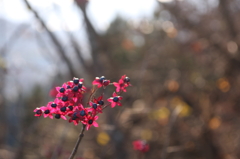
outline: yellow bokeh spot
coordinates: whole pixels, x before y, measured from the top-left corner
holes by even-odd
[[[230,89],[230,85],[229,81],[225,78],[222,78],[218,79],[217,83],[217,87],[223,92],[228,92]]]
[[[103,146],[107,144],[110,140],[110,138],[108,134],[104,132],[102,132],[98,134],[97,137],[97,142],[99,145],[103,145]]]
[[[185,104],[184,104],[182,105],[181,106],[181,110],[179,114],[179,116],[184,117],[189,116],[191,112],[191,109],[189,105]]]
[[[146,129],[142,131],[141,134],[141,138],[144,140],[150,140],[152,137],[152,131],[148,129]]]
[[[170,113],[171,112],[167,109],[169,108],[163,107],[159,108],[161,109],[156,110],[153,114],[154,118],[157,120],[165,119],[169,117]]]
[[[221,120],[217,117],[213,117],[209,122],[209,124],[208,124],[210,129],[214,129],[213,130],[218,128],[221,124]]]
[[[173,107],[173,108],[177,109],[175,108],[179,109],[179,116],[184,117],[189,116],[191,113],[191,107],[180,98],[178,97],[176,97],[172,99],[171,104]]]

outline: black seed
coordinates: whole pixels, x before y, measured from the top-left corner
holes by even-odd
[[[103,80],[105,80],[105,77],[104,76],[101,76],[101,78],[99,80],[102,84]]]
[[[84,110],[81,110],[80,113],[81,116],[85,116],[85,114],[86,114]]]
[[[74,112],[73,117],[74,118],[76,119],[77,117],[77,112]]]
[[[63,102],[68,101],[68,97],[67,96],[63,96],[65,97],[62,97],[62,101],[65,101]]]
[[[57,104],[53,103],[52,102],[51,107],[56,108],[57,106]]]
[[[56,119],[60,119],[61,115],[60,114],[56,114],[55,117]]]
[[[76,120],[77,118],[77,116],[73,116],[72,119],[72,120]]]
[[[68,85],[67,88],[68,89],[70,89],[72,87]]]
[[[44,112],[45,114],[49,114],[51,112],[49,110],[45,110]]]
[[[104,80],[103,82],[104,84],[108,83],[108,80]]]
[[[73,106],[69,106],[67,107],[71,110],[73,110]]]
[[[65,89],[66,88],[61,88],[59,91],[62,93],[64,93]]]
[[[79,88],[77,87],[79,86],[75,86],[72,90],[75,92],[77,92]]]
[[[80,82],[78,85],[78,88],[82,88],[82,84]]]
[[[97,108],[97,104],[95,103],[93,103],[92,106],[95,110]]]
[[[104,105],[104,104],[103,100],[100,100],[99,102],[98,100],[98,104],[103,105]]]
[[[88,123],[91,124],[93,123],[93,120],[89,120]]]
[[[130,82],[130,78],[129,77],[125,77],[124,82]]]
[[[42,114],[42,111],[41,110],[37,110],[36,113],[37,114]]]
[[[66,107],[62,107],[60,110],[63,112],[65,112],[66,111]]]
[[[114,102],[118,102],[119,100],[119,98],[118,97],[114,97],[113,100]]]
[[[78,84],[79,83],[79,79],[77,78],[76,78],[73,80],[74,84]]]

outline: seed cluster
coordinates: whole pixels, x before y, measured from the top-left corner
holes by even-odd
[[[65,83],[60,87],[56,87],[57,94],[55,100],[51,101],[45,106],[39,107],[34,110],[35,116],[39,117],[41,116],[46,117],[59,119],[61,118],[65,120],[69,117],[68,121],[71,123],[72,121],[76,126],[80,123],[86,125],[87,131],[92,125],[98,128],[98,124],[96,121],[98,118],[97,114],[102,112],[103,109],[108,106],[115,107],[116,105],[121,106],[123,105],[119,102],[124,98],[119,95],[123,92],[126,92],[126,87],[131,86],[130,82],[130,78],[125,75],[123,75],[118,82],[110,83],[110,80],[107,80],[104,76],[98,77],[92,82],[93,86],[97,86],[98,87],[93,87],[92,91],[90,95],[89,100],[86,105],[83,102],[83,98],[86,92],[86,88],[83,83],[85,79],[74,78],[72,80]],[[100,87],[106,88],[110,85],[114,85],[116,88],[116,90],[111,97],[107,99],[108,103],[106,105],[103,99],[103,94],[95,99],[94,94]]]

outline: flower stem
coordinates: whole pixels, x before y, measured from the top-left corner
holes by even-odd
[[[93,86],[93,88],[89,97],[87,105],[89,105],[89,103],[95,93],[98,89],[96,86]]]
[[[86,127],[87,126],[83,124],[81,132],[79,135],[78,139],[74,148],[69,158],[69,159],[73,159],[78,149],[78,147],[81,141],[84,136],[84,132]]]

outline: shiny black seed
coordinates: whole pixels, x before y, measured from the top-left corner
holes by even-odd
[[[79,79],[77,78],[73,80],[73,82],[74,84],[78,84],[79,83]]]
[[[59,91],[62,93],[64,93],[65,89],[66,88],[61,88]]]
[[[104,76],[101,76],[101,78],[99,80],[102,84],[103,80],[105,80],[105,77]]]
[[[63,112],[65,112],[66,111],[66,107],[62,107],[60,110]]]
[[[73,106],[69,106],[67,107],[71,110],[73,110]]]
[[[80,113],[81,116],[85,116],[86,114],[84,110],[81,110]]]
[[[82,88],[82,84],[80,82],[78,85],[78,88]]]
[[[65,101],[63,102],[68,101],[68,97],[67,96],[63,96],[65,97],[62,97],[62,101]]]
[[[100,100],[99,102],[98,100],[98,104],[103,105],[104,105],[104,104],[103,100]]]
[[[95,103],[93,103],[92,106],[95,110],[97,108],[97,104]]]
[[[79,88],[77,87],[79,86],[75,86],[72,90],[75,92],[77,92]]]
[[[57,106],[57,104],[53,103],[52,102],[51,107],[56,108]]]
[[[73,116],[72,119],[72,120],[76,120],[77,118],[77,116]]]
[[[41,114],[43,112],[41,110],[37,110],[36,113],[37,114]]]
[[[91,124],[93,123],[93,120],[89,120],[88,123]]]
[[[103,83],[103,84],[107,84],[108,82],[108,80],[104,80]]]
[[[119,100],[119,98],[118,97],[114,97],[113,100],[114,102],[118,102]]]
[[[61,115],[60,114],[56,114],[55,117],[56,119],[60,119]]]
[[[130,78],[129,77],[125,77],[124,82],[130,82]]]
[[[77,118],[77,113],[76,111],[73,115],[73,118]]]
[[[67,88],[68,89],[72,88],[68,85]]]
[[[44,112],[45,114],[49,114],[51,112],[49,110],[45,110]]]

